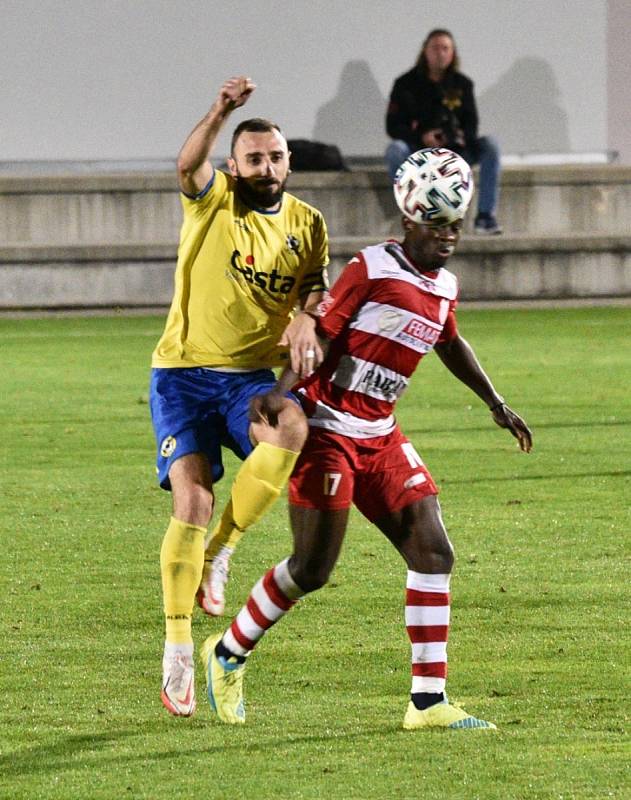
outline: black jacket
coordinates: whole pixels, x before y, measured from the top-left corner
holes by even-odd
[[[386,118],[386,129],[389,136],[394,139],[402,139],[414,150],[423,147],[420,136],[425,132],[434,128],[442,128],[449,138],[454,126],[463,130],[467,149],[475,152],[475,143],[478,133],[478,117],[473,89],[473,82],[466,76],[459,72],[449,73],[441,83],[433,82],[423,75],[419,67],[414,68],[397,78],[393,86]],[[463,150],[455,147],[451,149]]]

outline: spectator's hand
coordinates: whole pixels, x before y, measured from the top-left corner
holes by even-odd
[[[289,347],[291,368],[299,377],[304,378],[311,374],[316,367],[322,362],[324,355],[315,331],[316,325],[315,320],[308,314],[299,312],[286,328],[279,342],[281,346]]]
[[[218,101],[225,111],[231,111],[243,105],[254,91],[256,86],[249,77],[241,76],[227,79],[219,90]]]
[[[250,401],[248,417],[251,423],[263,423],[275,428],[278,424],[278,416],[284,407],[286,398],[274,389],[269,392],[264,394],[254,396]]]
[[[421,137],[422,144],[426,147],[442,147],[445,143],[443,129],[435,128],[424,132]]]
[[[494,420],[498,426],[509,430],[518,441],[521,450],[527,453],[531,451],[532,447],[532,434],[525,422],[520,416],[513,411],[505,404],[497,405],[491,412]]]

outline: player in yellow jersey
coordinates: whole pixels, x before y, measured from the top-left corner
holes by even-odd
[[[233,132],[228,174],[213,169],[209,158],[221,128],[232,111],[246,103],[256,86],[245,76],[226,80],[208,113],[191,132],[180,151],[177,164],[184,218],[180,236],[174,295],[164,331],[152,357],[151,410],[158,451],[157,462],[160,486],[172,492],[173,513],[160,550],[166,631],[163,665],[162,702],[173,715],[190,716],[195,708],[191,619],[196,592],[206,613],[221,613],[227,560],[241,534],[273,504],[288,479],[307,434],[307,424],[299,406],[290,395],[274,406],[259,405],[256,420],[250,422],[250,399],[267,391],[276,383],[272,368],[290,362],[294,370],[306,376],[323,358],[315,333],[314,311],[326,289],[327,231],[320,212],[285,192],[290,156],[285,138],[276,124],[260,118],[242,121]],[[213,483],[223,475],[222,447],[228,447],[244,460],[231,489],[231,498],[208,543],[205,539],[213,508]],[[212,596],[213,578],[221,596]]]

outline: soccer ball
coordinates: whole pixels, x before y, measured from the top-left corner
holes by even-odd
[[[464,217],[472,197],[474,189],[474,185],[471,168],[463,158],[447,148],[426,148],[413,153],[400,166],[396,174],[394,184],[394,193],[397,204],[402,213],[413,222],[439,225],[451,223]]]

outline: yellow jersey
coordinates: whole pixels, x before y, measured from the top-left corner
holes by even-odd
[[[324,291],[327,287],[328,242],[326,225],[320,212],[288,193],[283,194],[280,210],[273,212],[253,210],[242,202],[237,193],[235,179],[216,169],[209,185],[196,199],[181,194],[184,218],[179,243],[174,295],[163,334],[153,354],[151,366],[168,368],[197,366],[248,369],[279,366],[287,359],[286,349],[277,346],[298,302],[314,291]]]

